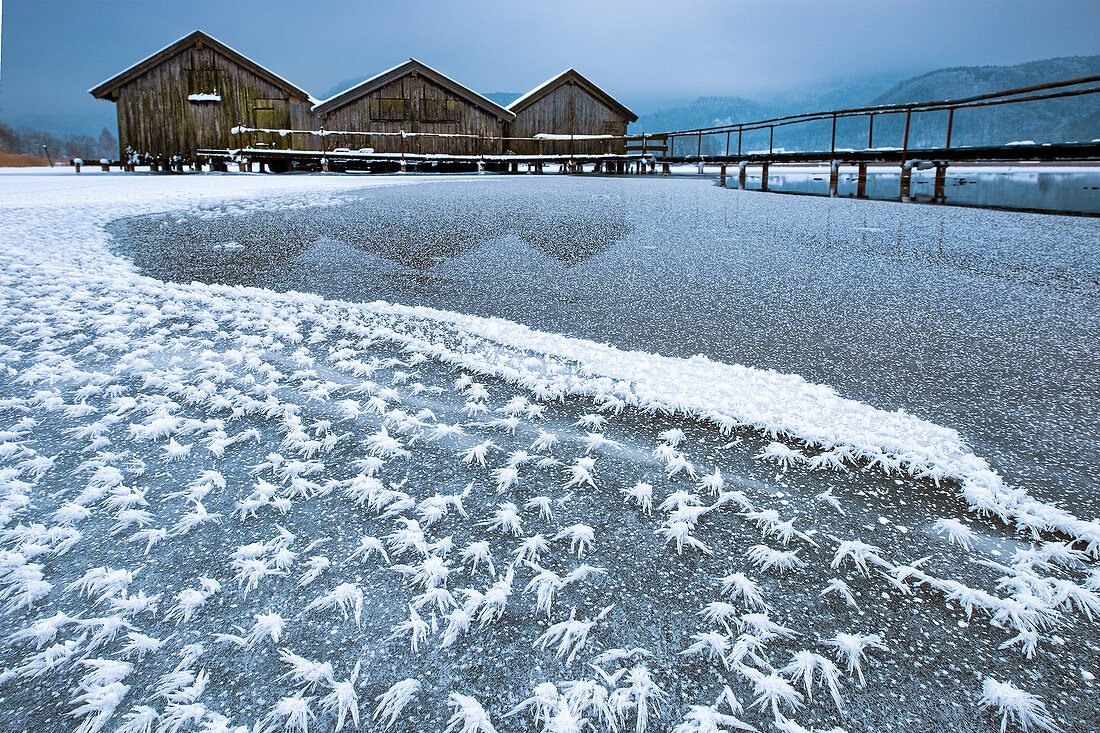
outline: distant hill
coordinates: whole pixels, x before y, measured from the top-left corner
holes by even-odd
[[[987,66],[953,67],[936,70],[902,81],[871,100],[869,104],[887,104],[967,97],[1001,89],[1023,87],[1051,81],[1076,78],[1100,74],[1100,55],[1051,58],[1009,66]]]
[[[856,83],[811,94],[783,94],[764,102],[738,97],[701,97],[689,105],[660,110],[642,116],[629,130],[634,133],[688,129],[764,119],[795,113],[852,107],[961,98],[998,90],[1100,74],[1100,55],[1049,59],[1008,66],[952,67],[929,72],[897,83],[884,90],[881,82]],[[1100,94],[956,112],[951,145],[987,145],[1029,140],[1036,142],[1089,140],[1100,137]],[[827,121],[775,129],[775,147],[790,150],[827,149],[832,126]],[[915,114],[910,134],[910,147],[942,146],[945,141],[946,113]],[[900,146],[903,138],[904,115],[878,116],[875,121],[874,147]],[[862,148],[867,145],[867,120],[855,119],[839,123],[837,147]],[[704,153],[715,154],[724,146],[724,135],[703,141]],[[768,149],[767,132],[757,133],[744,149]]]
[[[316,97],[321,100],[327,100],[343,92],[360,83],[370,77],[371,75],[364,76],[347,79],[336,84],[321,94]]]
[[[655,132],[713,126],[732,123],[741,120],[750,120],[770,116],[772,108],[758,102],[740,97],[703,96],[686,106],[661,110],[638,116],[638,121],[630,126],[631,133]]]
[[[998,144],[1029,140],[1036,142],[1084,141],[1100,137],[1100,95],[1082,96],[960,111],[955,114],[953,144],[966,145]],[[1058,80],[1100,75],[1100,55],[1055,58],[1009,66],[954,67],[935,71],[901,82],[872,100],[870,104],[893,104],[916,101],[964,98],[996,90],[1023,87]],[[911,133],[911,146],[942,145],[943,120],[919,120]],[[931,113],[920,117],[943,117],[946,113]],[[900,120],[892,125],[900,132]]]

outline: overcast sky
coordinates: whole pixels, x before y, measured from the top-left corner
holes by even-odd
[[[571,65],[639,111],[704,95],[765,96],[876,75],[906,76],[946,66],[1008,64],[1049,57],[1100,53],[1100,0],[967,0],[737,1],[613,2],[608,0],[375,2],[331,0],[144,0],[2,0],[0,51],[0,119],[22,122],[35,113],[61,126],[114,123],[113,104],[92,99],[86,90],[197,28],[203,30],[317,96],[349,77],[366,77],[413,56],[481,92],[523,92]]]

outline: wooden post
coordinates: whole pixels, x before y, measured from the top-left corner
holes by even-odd
[[[774,126],[769,126],[769,156],[773,153]]]
[[[830,168],[829,184],[828,193],[829,197],[837,197],[840,162],[835,161],[831,161]]]
[[[662,162],[662,176],[671,176],[670,167],[670,163],[666,162]]]
[[[947,126],[946,143],[945,148],[950,149],[951,145],[953,124],[954,108],[949,110]]]
[[[742,129],[739,125],[738,136],[738,157],[740,157],[742,153]]]
[[[938,203],[945,203],[946,199],[946,171],[948,163],[945,161],[938,161],[936,164],[936,170],[934,184],[934,189],[933,202]]]
[[[869,117],[869,128],[867,149],[869,150],[873,149],[873,126],[875,114],[871,114]]]
[[[738,165],[738,188],[742,190],[746,189],[747,179],[747,161],[740,161]]]
[[[726,187],[727,166],[724,162],[720,167],[720,187]]]
[[[912,109],[908,109],[906,113],[906,119],[903,142],[901,162],[904,168],[904,166],[907,160],[908,147],[910,131]]]
[[[911,198],[911,185],[912,165],[908,162],[902,164],[900,183],[899,200],[903,202],[908,202]]]
[[[831,145],[830,152],[831,156],[835,155],[836,132],[837,118],[836,114],[833,114],[832,119],[832,128]]]
[[[867,163],[865,162],[858,163],[857,184],[857,198],[866,198],[867,171]]]
[[[74,160],[75,173],[80,173],[82,164],[82,160],[78,158]]]
[[[728,158],[730,153],[730,143],[731,131],[727,131],[726,143],[725,152],[725,157]]]
[[[697,156],[701,158],[701,150],[702,132],[698,132],[698,137]]]
[[[761,191],[766,192],[768,191],[768,185],[769,163],[765,161],[762,165],[762,184]]]

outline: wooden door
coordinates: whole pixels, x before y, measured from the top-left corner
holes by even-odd
[[[252,111],[253,127],[264,129],[289,129],[291,125],[290,111],[288,101],[284,99],[269,99],[257,98],[253,100]],[[290,144],[290,136],[273,133],[254,133],[253,146],[277,149],[288,149]]]

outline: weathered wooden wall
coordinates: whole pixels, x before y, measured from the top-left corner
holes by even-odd
[[[501,119],[420,74],[409,73],[325,114],[316,124],[323,125],[326,130],[356,130],[386,132],[421,132],[476,135],[486,138],[503,136],[504,127]],[[460,138],[430,138],[414,137],[404,139],[405,153],[494,154],[502,152],[500,140]],[[401,152],[402,139],[396,136],[332,135],[326,138],[326,148],[344,147],[353,150],[369,147],[378,152]],[[372,100],[405,99],[405,118],[398,120],[376,119],[377,109],[372,110]],[[447,121],[429,121],[431,106],[437,110],[449,104],[454,107]]]
[[[595,134],[626,135],[628,120],[574,81],[567,81],[517,112],[516,120],[510,124],[509,137],[532,137],[539,133],[587,135]],[[519,154],[567,154],[573,152],[586,154],[623,153],[623,144],[619,141],[547,141],[538,142],[509,141],[508,148]]]
[[[125,84],[118,91],[117,108],[120,156],[125,155],[128,146],[140,154],[192,157],[198,148],[234,148],[246,144],[284,148],[290,146],[291,138],[255,133],[246,138],[232,135],[230,129],[239,124],[252,127],[309,129],[313,123],[309,100],[294,97],[208,46],[192,46]],[[221,102],[194,102],[187,100],[190,93],[215,91],[201,87],[216,84]],[[308,141],[299,136],[293,142],[296,147],[306,145]]]

